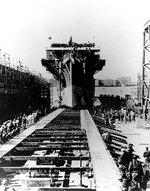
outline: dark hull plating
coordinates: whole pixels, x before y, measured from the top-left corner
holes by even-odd
[[[51,48],[46,50],[47,54],[47,58],[41,60],[42,64],[48,71],[54,75],[55,79],[59,81],[61,84],[59,88],[61,88],[62,94],[62,104],[73,107],[77,105],[91,105],[92,103],[92,99],[94,96],[94,85],[95,87],[94,79],[93,77],[95,73],[101,70],[105,64],[105,60],[101,59],[99,54],[100,50],[100,49],[94,47],[94,44],[85,44],[81,45],[77,44],[72,45],[58,44],[52,44]],[[86,47],[83,46],[86,45]]]

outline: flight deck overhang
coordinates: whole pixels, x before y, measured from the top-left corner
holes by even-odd
[[[74,49],[74,47],[50,47],[52,48],[47,48],[46,51],[73,51]],[[78,47],[77,50],[80,51],[80,50],[83,51],[87,51],[88,50],[93,51],[100,52],[100,49],[98,48],[92,47],[88,48],[90,47]]]

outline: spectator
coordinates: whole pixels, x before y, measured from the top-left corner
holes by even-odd
[[[131,162],[133,157],[133,153],[134,149],[133,150],[133,146],[130,142],[130,144],[128,144],[127,151],[128,155],[128,159],[129,163]]]
[[[129,186],[129,191],[141,191],[141,189],[139,187],[138,181],[138,177],[136,173],[133,173],[132,175],[132,179]]]
[[[124,148],[122,148],[121,151],[122,152],[118,160],[119,165],[122,165],[126,167],[127,169],[129,164],[129,163],[127,150]]]
[[[24,130],[26,128],[27,118],[26,120],[26,115],[24,114],[22,118],[22,124]]]
[[[133,177],[133,173],[135,175],[136,173],[136,176],[137,174],[136,179],[138,183],[139,188],[140,188],[142,176],[143,175],[143,171],[141,163],[138,161],[137,160],[137,156],[134,155],[132,160],[129,165],[129,171]]]
[[[143,173],[142,177],[141,184],[142,191],[146,191],[147,185],[147,183],[149,179],[149,170],[147,169],[147,165],[145,163],[142,165],[143,169]]]
[[[145,162],[149,167],[150,157],[150,152],[148,147],[146,147],[146,149],[143,154],[143,157],[145,158]]]
[[[128,191],[129,187],[131,184],[131,177],[130,173],[126,173],[125,176],[121,179],[122,187],[121,185],[122,191]]]

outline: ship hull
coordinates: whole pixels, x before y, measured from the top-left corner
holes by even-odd
[[[82,106],[88,105],[92,105],[92,99],[94,96],[94,89],[93,91],[94,87],[93,89],[88,89],[81,87],[73,85],[72,86],[66,87],[65,87],[61,93],[62,101],[61,100],[61,105],[64,105],[69,107]],[[58,93],[59,95],[59,92]]]
[[[67,105],[65,106],[73,107],[79,105],[84,105],[86,104],[84,98],[84,90],[83,88],[78,86],[73,85],[65,88],[64,89],[62,95],[62,105]]]
[[[61,107],[63,105],[71,107],[83,105],[92,105],[92,98],[94,97],[95,81],[93,77],[96,72],[102,70],[102,68],[105,64],[105,60],[102,60],[99,55],[100,50],[94,47],[94,45],[88,44],[83,44],[84,48],[82,45],[75,44],[77,45],[66,45],[66,47],[65,48],[64,44],[56,44],[55,43],[55,47],[51,46],[51,48],[46,50],[47,54],[47,58],[41,60],[42,64],[49,72],[53,74],[54,78],[58,81],[58,99],[60,103]],[[57,48],[56,45],[58,46]]]

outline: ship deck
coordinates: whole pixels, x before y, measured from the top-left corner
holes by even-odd
[[[48,51],[64,51],[62,50],[67,51],[73,51],[74,49],[74,47],[52,47],[45,50]],[[78,51],[81,51],[79,50],[83,51],[87,51],[88,47],[78,47]],[[100,51],[100,49],[99,48],[91,47],[90,46],[90,50],[95,51]]]

